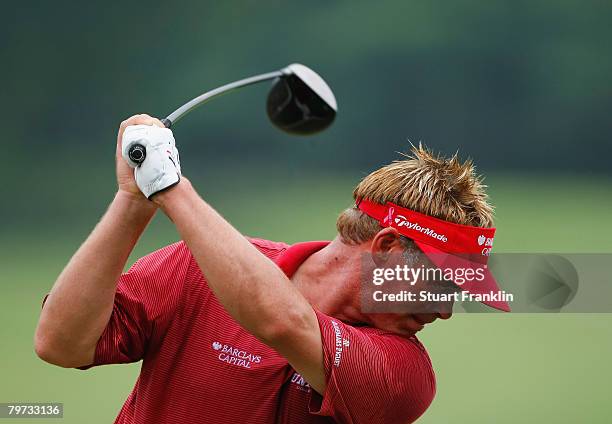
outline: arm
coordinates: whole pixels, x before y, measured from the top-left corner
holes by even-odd
[[[289,362],[309,383],[319,394],[325,391],[325,379],[321,336],[317,318],[311,306],[276,265],[262,254],[198,195],[187,179],[183,178],[178,185],[155,196],[154,200],[175,224],[181,236],[190,249],[207,280],[209,286],[230,315],[252,334],[284,356]]]
[[[107,212],[83,245],[79,248],[56,281],[43,307],[35,335],[35,350],[40,358],[55,365],[67,367],[75,367],[87,365],[92,363],[97,342],[109,320],[112,311],[117,282],[129,255],[141,234],[155,211],[150,205],[142,204],[143,200],[135,199],[130,193],[118,192]]]
[[[110,318],[117,284],[128,257],[137,241],[156,211],[156,206],[141,194],[133,179],[133,172],[121,158],[120,145],[123,131],[127,126],[141,123],[162,126],[160,122],[145,115],[138,115],[123,122],[119,130],[116,153],[117,165],[117,176],[119,189],[107,212],[83,245],[79,248],[56,281],[46,301],[41,313],[35,335],[35,350],[40,358],[53,364],[65,367],[76,367],[92,364],[97,342]]]

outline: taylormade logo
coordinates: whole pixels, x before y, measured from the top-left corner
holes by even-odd
[[[397,215],[394,220],[395,224],[399,227],[403,227],[420,232],[428,236],[441,241],[445,243],[448,241],[447,237],[443,234],[438,234],[433,230],[429,228],[420,226],[417,222],[410,222],[405,216],[401,215]]]

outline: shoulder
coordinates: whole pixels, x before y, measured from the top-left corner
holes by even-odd
[[[352,338],[350,348],[356,348],[360,354],[369,364],[367,372],[370,376],[371,386],[376,388],[376,396],[380,396],[380,402],[397,405],[393,408],[381,408],[381,413],[385,415],[383,422],[404,422],[408,418],[411,423],[424,413],[433,401],[436,391],[436,378],[430,358],[425,348],[416,336],[407,338],[371,327],[351,327]]]
[[[124,279],[132,279],[147,276],[154,279],[162,281],[166,281],[170,279],[197,279],[202,276],[200,269],[191,251],[185,242],[181,240],[158,249],[138,259],[124,275]],[[273,260],[288,248],[288,244],[277,242],[256,238],[246,237],[261,253]]]
[[[413,370],[415,367],[422,371],[422,377],[435,383],[435,376],[430,358],[424,345],[420,342],[416,336],[408,337],[399,336],[399,335],[368,326],[349,327],[362,338],[368,341],[381,357],[384,361],[384,365],[396,371],[393,375],[398,375],[405,374]]]
[[[436,386],[432,364],[424,347],[416,337],[407,338],[369,326],[354,326],[335,318],[316,311],[321,331],[324,355],[324,365],[327,381],[327,387],[319,413],[340,416],[344,414],[359,417],[361,422],[413,422],[426,411],[435,396]]]
[[[151,265],[163,262],[167,263],[172,262],[182,263],[183,262],[191,262],[194,258],[189,248],[185,242],[181,240],[158,249],[142,257],[136,261],[133,267],[144,264]],[[272,241],[259,238],[246,237],[259,251],[269,257],[273,257],[281,253],[290,246],[285,243]]]
[[[398,407],[398,411],[403,417],[410,415],[412,419],[416,419],[425,412],[434,399],[436,391],[436,378],[430,358],[425,348],[415,336],[408,338],[376,330],[369,336],[378,347],[383,359],[383,373],[381,377],[384,382],[384,387],[391,399]]]
[[[150,262],[166,261],[173,258],[179,259],[181,257],[190,256],[191,254],[185,242],[183,241],[179,241],[160,248],[142,257],[136,261],[136,263],[143,262],[143,261]]]
[[[176,271],[179,269],[185,268],[189,265],[193,258],[192,254],[187,246],[183,241],[179,241],[156,250],[138,259],[130,268],[127,273],[129,275],[142,273],[147,271],[161,273],[160,277],[166,273],[162,271]]]
[[[275,258],[287,249],[289,245],[285,243],[272,241],[259,238],[250,237],[246,237],[259,251],[271,259]]]

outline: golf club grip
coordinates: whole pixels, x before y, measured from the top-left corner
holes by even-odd
[[[166,128],[170,129],[172,126],[172,121],[167,118],[161,118],[160,120]]]

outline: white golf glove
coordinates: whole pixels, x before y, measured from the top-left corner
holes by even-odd
[[[142,192],[149,200],[155,194],[176,184],[180,181],[181,173],[179,155],[171,129],[145,125],[132,125],[125,129],[122,140],[122,155],[130,167],[134,168],[135,181]],[[146,156],[140,164],[131,159],[129,153],[132,147],[139,145],[143,147],[139,149]]]

